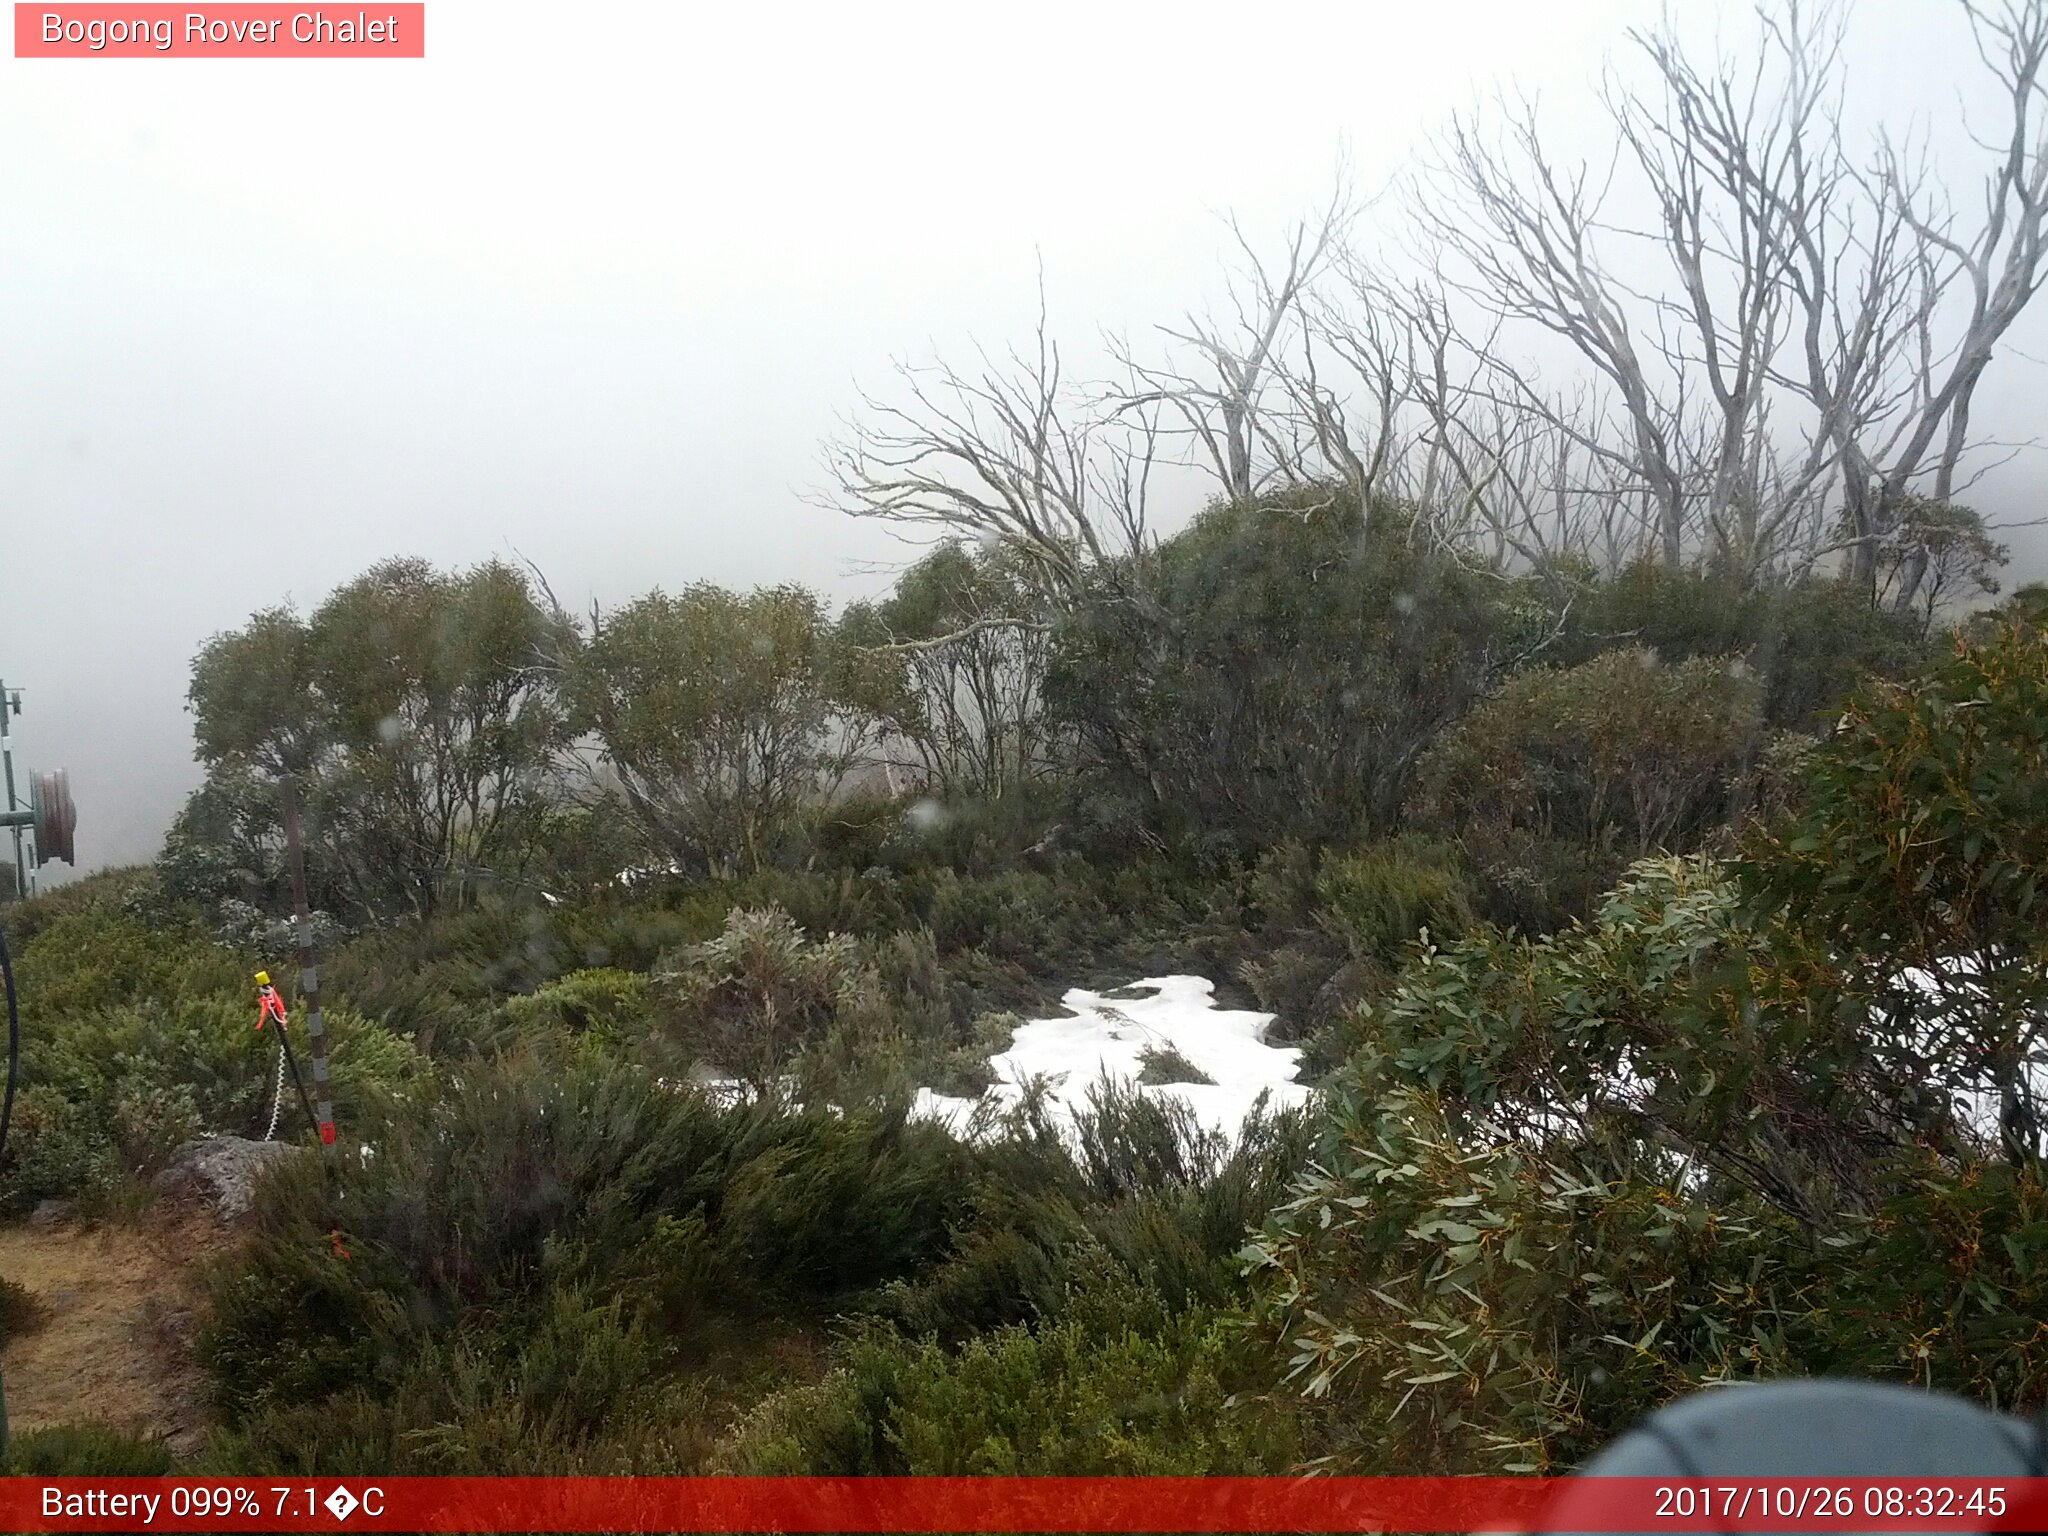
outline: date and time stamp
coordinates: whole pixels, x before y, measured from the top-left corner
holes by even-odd
[[[1752,1517],[1824,1522],[1829,1529],[1847,1529],[1838,1522],[1915,1519],[1949,1522],[2000,1521],[2012,1511],[2005,1484],[1976,1482],[1861,1482],[1852,1484],[1747,1482],[1659,1484],[1651,1490],[1650,1517],[1660,1521],[1722,1520],[1745,1521]]]

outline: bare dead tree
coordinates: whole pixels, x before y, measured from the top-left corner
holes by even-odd
[[[1610,472],[1624,503],[1638,497],[1649,511],[1655,551],[1666,564],[1679,565],[1702,546],[1749,564],[1764,558],[1829,460],[1811,448],[1797,467],[1763,451],[1773,380],[1770,370],[1788,332],[1786,230],[1805,143],[1828,124],[1812,52],[1832,60],[1838,32],[1815,44],[1794,0],[1783,39],[1784,79],[1773,78],[1771,55],[1705,72],[1694,66],[1667,31],[1634,35],[1659,87],[1654,97],[1610,74],[1603,94],[1617,134],[1615,160],[1597,179],[1589,166],[1564,167],[1548,153],[1533,104],[1511,106],[1503,139],[1493,139],[1468,117],[1452,121],[1437,179],[1453,196],[1420,204],[1420,227],[1436,248],[1452,255],[1447,282],[1496,328],[1533,324],[1568,342],[1593,369],[1603,410],[1588,414],[1583,390],[1570,405],[1489,348],[1493,400],[1532,413]],[[1616,182],[1625,169],[1655,217],[1649,228],[1629,229],[1609,214]],[[1663,259],[1664,282],[1638,287],[1619,278],[1609,249],[1629,245],[1629,268],[1643,269],[1645,249]]]
[[[900,662],[920,707],[914,726],[895,731],[893,743],[908,753],[891,761],[911,770],[913,781],[939,794],[970,793],[992,801],[1042,775],[1048,768],[1053,746],[1053,726],[1045,711],[1042,691],[1050,643],[1048,624],[1013,621],[980,621],[944,635],[893,644],[887,648]]]
[[[1044,685],[1050,659],[1052,625],[1043,618],[1044,606],[1010,550],[970,548],[948,541],[905,572],[888,598],[849,613],[850,628],[876,636],[862,651],[899,675],[908,707],[896,711],[882,746],[892,786],[901,780],[940,795],[967,793],[992,801],[1045,774],[1057,755],[1059,727],[1045,707]]]
[[[1312,424],[1321,457],[1321,475],[1347,482],[1366,501],[1401,503],[1420,513],[1419,532],[1490,567],[1549,567],[1559,558],[1603,547],[1609,566],[1640,555],[1635,519],[1615,516],[1627,496],[1618,459],[1600,440],[1601,401],[1582,383],[1569,395],[1531,399],[1530,383],[1496,358],[1500,322],[1473,338],[1460,333],[1443,290],[1424,280],[1401,285],[1351,251],[1336,257],[1329,291],[1309,309],[1300,361],[1290,361],[1288,384],[1298,414]],[[1325,371],[1316,360],[1319,351],[1339,366]]]
[[[1921,486],[1935,503],[1949,503],[1962,487],[1957,478],[1971,447],[1970,418],[1976,390],[2004,335],[2040,287],[2048,244],[2048,129],[2042,121],[2043,69],[2048,60],[2048,5],[2039,0],[2001,0],[1996,6],[1961,0],[1980,58],[1998,88],[2003,121],[1997,137],[1980,142],[1996,158],[1984,178],[1981,217],[1972,229],[1931,188],[1939,183],[1913,172],[1889,143],[1882,150],[1875,186],[1899,222],[1918,292],[1905,371],[1910,381],[1884,456],[1855,450],[1844,454],[1857,574],[1866,580],[1875,570],[1879,543],[1903,520],[1911,493]],[[1896,584],[1892,602],[1903,612],[1918,602],[1930,555],[1918,550]],[[1963,289],[1966,313],[1960,334],[1943,346],[1934,333],[1941,301],[1957,285]]]
[[[1288,393],[1282,361],[1291,327],[1300,327],[1302,308],[1317,277],[1340,248],[1355,210],[1342,178],[1324,209],[1290,228],[1278,261],[1264,259],[1234,217],[1226,221],[1242,267],[1226,280],[1225,319],[1188,313],[1179,325],[1156,328],[1169,346],[1165,358],[1146,361],[1126,339],[1109,338],[1110,353],[1130,382],[1110,398],[1121,412],[1169,411],[1229,500],[1250,499],[1270,476],[1292,480],[1312,471],[1297,429],[1304,418],[1288,410],[1268,411],[1269,391]]]
[[[1762,46],[1748,57],[1697,64],[1667,26],[1631,34],[1649,83],[1609,74],[1603,94],[1617,136],[1610,164],[1568,165],[1550,151],[1533,104],[1504,102],[1499,124],[1455,118],[1417,188],[1414,224],[1434,275],[1419,286],[1350,275],[1348,296],[1374,313],[1317,309],[1314,329],[1326,353],[1348,365],[1376,410],[1365,441],[1413,443],[1425,462],[1412,477],[1449,525],[1526,560],[1543,549],[1646,546],[1668,565],[1706,556],[1747,574],[1799,568],[1838,552],[1866,585],[1913,495],[1946,503],[1969,483],[1971,401],[2000,341],[2039,287],[2048,228],[2048,153],[2039,100],[2048,45],[2048,0],[1958,0],[2000,104],[1980,213],[1966,221],[1931,191],[1944,183],[1887,141],[1860,168],[1844,147],[1840,110],[1846,13],[1831,0],[1779,0],[1762,8]],[[1537,332],[1557,338],[1588,371],[1560,385],[1546,380],[1525,346]],[[1371,461],[1351,446],[1360,435],[1317,422],[1325,456],[1354,477]],[[1911,607],[1925,573],[1909,561],[1889,601]],[[1407,377],[1391,376],[1391,330],[1406,332]]]
[[[1486,144],[1469,121],[1454,120],[1449,136],[1449,178],[1460,194],[1454,202],[1420,204],[1423,229],[1442,249],[1461,258],[1471,271],[1452,280],[1458,291],[1488,308],[1491,322],[1531,322],[1570,341],[1607,381],[1620,400],[1633,470],[1654,502],[1665,558],[1675,565],[1683,555],[1686,485],[1674,458],[1674,427],[1668,408],[1651,386],[1638,345],[1639,333],[1591,247],[1605,194],[1584,169],[1562,172],[1544,152],[1532,107],[1524,107],[1511,126],[1512,155]],[[1544,399],[1526,375],[1502,375],[1532,402]],[[1596,451],[1618,452],[1596,437],[1586,445]]]
[[[1924,606],[1935,548],[1902,536],[1966,490],[1986,464],[1971,425],[1975,394],[2003,339],[2041,284],[2048,234],[2048,137],[2039,100],[2048,45],[2048,0],[1956,0],[1995,92],[1998,127],[1977,141],[1989,157],[1980,204],[1960,213],[1939,190],[1960,183],[1886,138],[1853,155],[1844,142],[1846,0],[1762,0],[1758,46],[1701,63],[1669,24],[1629,34],[1640,71],[1610,71],[1601,91],[1615,138],[1604,164],[1572,164],[1553,152],[1535,105],[1502,101],[1499,118],[1456,117],[1413,183],[1408,274],[1349,247],[1359,205],[1342,189],[1266,256],[1231,222],[1237,265],[1219,310],[1158,328],[1156,352],[1109,338],[1121,382],[1086,389],[1069,383],[1040,311],[1036,345],[962,373],[943,364],[901,368],[902,394],[876,398],[830,457],[845,510],[997,542],[1020,552],[1057,603],[1151,547],[1147,497],[1162,440],[1237,500],[1282,482],[1336,481],[1372,505],[1400,503],[1441,546],[1489,566],[1710,562],[1745,580],[1799,573],[1833,561],[1890,607]]]
[[[1417,366],[1417,322],[1385,276],[1348,247],[1331,253],[1329,290],[1302,295],[1299,359],[1283,358],[1278,373],[1293,418],[1305,425],[1317,458],[1314,471],[1299,454],[1290,468],[1300,478],[1318,471],[1342,481],[1362,501],[1426,497],[1429,470],[1422,435],[1409,419],[1426,394]],[[1334,372],[1319,363],[1319,354],[1335,364]]]
[[[1065,380],[1060,349],[1048,333],[1042,281],[1034,347],[995,358],[981,351],[978,370],[965,373],[944,362],[896,365],[901,392],[894,399],[863,392],[861,413],[825,452],[836,493],[829,504],[853,515],[909,524],[974,541],[997,542],[1023,561],[1050,602],[1060,605],[1077,599],[1095,569],[1143,556],[1151,541],[1147,505],[1157,437],[1156,414],[1113,409]]]

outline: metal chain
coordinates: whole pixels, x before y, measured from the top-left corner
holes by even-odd
[[[285,1058],[283,1042],[280,1038],[276,1064],[273,1094],[273,1104],[268,1128],[263,1138],[266,1143],[273,1139],[281,1117],[282,1094],[285,1066]]]

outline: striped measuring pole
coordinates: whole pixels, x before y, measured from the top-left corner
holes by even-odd
[[[300,969],[300,984],[305,1006],[309,1052],[311,1059],[316,1118],[322,1143],[331,1148],[337,1141],[331,1097],[326,1042],[310,916],[297,798],[293,778],[287,774],[281,781],[281,797],[295,909],[295,931]]]

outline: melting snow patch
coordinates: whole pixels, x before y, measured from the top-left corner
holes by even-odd
[[[665,876],[679,876],[686,873],[680,863],[672,862],[665,866],[653,865],[632,867],[622,870],[612,878],[615,886],[629,887],[640,881]]]
[[[980,1100],[920,1090],[912,1114],[961,1130],[985,1101],[1000,1111],[1017,1105],[1030,1082],[1043,1079],[1047,1089],[1046,1106],[1055,1118],[1068,1124],[1086,1107],[1090,1090],[1106,1075],[1150,1096],[1178,1098],[1204,1127],[1234,1139],[1262,1092],[1268,1095],[1268,1109],[1278,1111],[1304,1105],[1312,1090],[1297,1081],[1301,1050],[1266,1043],[1273,1014],[1216,1008],[1213,982],[1193,975],[1146,979],[1116,991],[1147,995],[1113,998],[1076,987],[1061,999],[1073,1017],[1029,1021],[1016,1030],[1009,1049],[989,1059],[998,1081]],[[1139,1084],[1148,1054],[1175,1051],[1210,1082]]]
[[[1987,987],[1978,977],[1979,966],[1972,957],[1962,956],[1940,961],[1940,972],[1909,966],[1897,974],[1926,1005],[1916,1018],[1915,1045],[1923,1054],[1938,1060],[1945,1049],[1952,1056],[1959,1048],[1948,1040],[1952,1032],[1971,1034],[1970,1008],[1988,1005]],[[2001,1135],[2001,1092],[1992,1074],[1984,1070],[1973,1085],[1965,1081],[1956,1088],[1952,1102],[1959,1118],[1993,1145]],[[2032,1052],[2018,1072],[2034,1105],[2048,1104],[2048,1064]],[[2036,1031],[2047,1021],[2035,1016]]]

